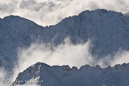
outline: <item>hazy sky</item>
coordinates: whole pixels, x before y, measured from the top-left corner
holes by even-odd
[[[102,8],[100,9],[105,9],[112,10],[120,12],[125,13],[129,12],[129,0],[0,0],[0,17],[2,18],[9,15],[18,15],[24,17],[33,21],[39,24],[44,26],[48,25],[52,25],[57,23],[63,19],[63,18],[74,15],[78,15],[81,12],[85,10],[92,10]]]

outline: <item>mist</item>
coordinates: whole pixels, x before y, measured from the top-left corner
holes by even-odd
[[[113,67],[114,66],[118,64],[129,63],[129,51],[119,49],[119,51],[115,54],[116,55],[112,57],[111,55],[108,55],[104,57],[104,58],[99,60],[98,64],[102,67],[106,67],[110,65]]]
[[[79,68],[81,66],[87,64],[92,64],[93,59],[91,53],[89,51],[90,44],[90,40],[84,44],[79,44],[75,45],[71,43],[71,41],[67,38],[66,40],[65,38],[65,43],[63,43],[55,47],[54,46],[52,50],[50,46],[46,47],[45,44],[33,43],[32,43],[30,47],[21,49],[19,49],[18,58],[19,58],[18,65],[19,66],[16,66],[14,70],[15,74],[14,77],[16,77],[19,72],[21,72],[30,66],[38,62],[40,62],[47,63],[47,64],[52,66],[53,65],[69,65],[70,67],[75,66]]]
[[[0,68],[0,86],[5,86],[3,82],[5,79],[6,73],[4,69],[5,68]]]
[[[13,74],[10,78],[6,79],[6,77],[8,73],[1,68],[0,71],[0,83],[1,81],[0,85],[5,86],[8,84],[12,84],[14,80],[15,80],[19,73],[24,71],[25,69],[34,64],[38,62],[42,62],[52,66],[55,65],[69,65],[71,67],[75,66],[79,68],[84,65],[88,65],[92,66],[99,65],[103,68],[104,68],[110,65],[113,67],[114,65],[119,64],[128,63],[129,61],[129,57],[128,59],[129,53],[129,51],[122,50],[120,47],[120,49],[116,54],[116,55],[112,57],[112,55],[108,55],[100,59],[96,59],[96,57],[92,56],[91,52],[90,51],[90,47],[94,45],[91,45],[91,41],[89,39],[86,43],[72,44],[69,38],[66,38],[64,41],[64,43],[60,44],[57,46],[53,46],[53,48],[52,49],[50,44],[50,46],[45,46],[45,44],[36,42],[32,43],[29,47],[21,48],[18,49],[18,60],[17,64],[14,69]],[[27,86],[29,85],[24,85]]]
[[[110,10],[118,12],[120,12],[124,13],[124,14],[129,12],[129,0],[7,0],[0,0],[0,17],[2,18],[9,15],[17,15],[31,20],[35,22],[40,25],[45,26],[54,25],[56,24],[66,17],[70,16],[77,15],[83,11],[86,10],[104,9]]]
[[[115,56],[109,55],[106,56],[100,59],[96,59],[98,58],[93,56],[92,55],[90,51],[90,47],[94,45],[91,45],[91,41],[89,40],[85,43],[80,43],[75,45],[71,43],[70,39],[68,38],[67,37],[63,43],[55,47],[54,46],[52,50],[50,46],[47,46],[46,48],[45,44],[39,43],[32,43],[30,47],[23,48],[19,48],[18,57],[19,59],[18,64],[19,65],[14,68],[14,72],[13,79],[15,79],[17,77],[18,73],[23,71],[30,66],[38,62],[42,62],[52,66],[55,65],[69,65],[71,67],[75,66],[79,68],[84,65],[88,65],[92,66],[99,65],[103,68],[104,68],[110,65],[111,66],[113,67],[114,66],[117,64],[129,63],[129,57],[128,59],[129,54],[129,51],[126,51],[121,49],[117,52]]]

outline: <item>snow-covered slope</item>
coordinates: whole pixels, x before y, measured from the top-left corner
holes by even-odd
[[[39,86],[127,86],[129,85],[128,81],[129,83],[129,64],[115,65],[117,66],[111,67],[109,65],[109,67],[102,69],[98,64],[96,67],[92,67],[88,65],[83,66],[79,69],[78,69],[75,67],[71,68],[68,66],[50,66],[44,63],[36,63],[36,64],[31,66],[24,71],[19,74],[15,82],[15,86],[16,86],[16,82],[18,84],[25,85],[25,82],[28,81],[28,85],[27,83],[26,86],[32,85],[36,82],[37,84],[38,82]],[[34,81],[35,79],[35,82]]]
[[[112,55],[119,50],[119,48],[123,49],[124,50],[129,50],[129,45],[128,47],[129,39],[129,17],[124,15],[121,13],[99,9],[100,10],[90,11],[85,11],[81,13],[77,16],[75,16],[63,19],[61,22],[56,25],[48,27],[44,27],[40,26],[29,20],[16,16],[10,16],[3,18],[5,19],[0,19],[0,65],[8,68],[8,66],[12,66],[14,62],[18,61],[17,60],[17,56],[18,48],[21,47],[21,48],[25,47],[30,46],[31,43],[37,41],[37,40],[44,43],[51,43],[55,45],[57,45],[64,41],[65,38],[69,36],[73,44],[75,44],[81,42],[85,42],[89,39],[90,39],[93,46],[90,49],[91,52],[93,56],[98,56],[95,58],[102,58],[107,55],[110,54]]]

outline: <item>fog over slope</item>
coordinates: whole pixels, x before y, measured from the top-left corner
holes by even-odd
[[[64,65],[66,64],[72,66],[70,67],[75,66],[79,67],[86,64],[93,65],[99,64],[103,67],[110,65],[120,64],[129,62],[128,56],[129,45],[128,47],[129,39],[129,17],[120,13],[112,11],[108,11],[103,9],[97,9],[99,10],[89,11],[85,11],[76,16],[66,18],[57,24],[49,27],[44,27],[40,26],[33,22],[24,18],[17,16],[8,16],[0,20],[0,67],[4,67],[10,71],[12,70],[14,74],[14,77],[16,77],[18,73],[24,70],[31,65],[36,63],[37,62],[45,62],[49,64],[50,65]],[[2,77],[4,76],[0,76],[0,78]]]
[[[101,9],[101,8],[115,11],[125,13],[129,12],[129,0],[0,0],[0,17],[2,18],[9,15],[18,15],[25,18],[32,20],[39,24],[44,26],[48,25],[52,25],[56,24],[60,21],[66,17],[76,15],[85,10],[90,10]]]

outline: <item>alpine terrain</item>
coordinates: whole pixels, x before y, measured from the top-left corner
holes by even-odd
[[[0,67],[3,68],[3,67],[8,71],[12,71],[12,70],[16,64],[17,66],[18,56],[18,52],[19,48],[23,48],[28,47],[32,44],[30,43],[36,42],[43,43],[47,45],[49,42],[52,46],[51,47],[59,45],[59,44],[63,43],[65,38],[69,37],[71,41],[74,45],[81,43],[86,43],[90,38],[92,46],[90,47],[90,51],[93,57],[97,60],[104,58],[108,55],[111,55],[112,58],[120,49],[128,51],[129,49],[129,16],[124,14],[112,11],[108,11],[103,9],[97,9],[99,10],[89,11],[85,11],[76,16],[66,18],[62,20],[62,21],[55,25],[47,27],[43,27],[34,23],[34,22],[18,16],[8,16],[2,19],[0,19]],[[44,81],[44,84],[39,86],[95,86],[101,86],[105,85],[110,86],[128,86],[129,78],[128,76],[129,72],[129,66],[128,64],[118,65],[114,67],[110,67],[103,69],[98,66],[94,67],[88,66],[84,66],[79,69],[75,68],[77,67],[70,68],[67,66],[52,66],[52,67],[43,63],[37,63],[18,75],[16,81],[20,80],[24,81],[26,80],[30,80],[34,79],[39,81],[42,80]],[[24,83],[21,84],[25,84],[25,81]]]

